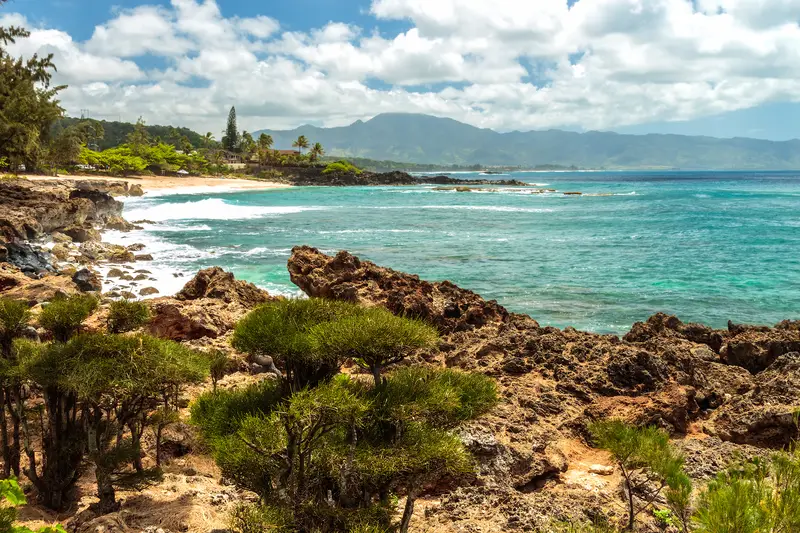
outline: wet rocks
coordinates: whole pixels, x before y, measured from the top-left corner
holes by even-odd
[[[72,280],[81,292],[102,292],[102,283],[99,276],[94,272],[85,268],[78,271],[72,276]]]
[[[62,232],[74,242],[78,243],[95,242],[101,241],[101,236],[99,231],[90,226],[71,226],[62,229]]]
[[[159,294],[159,290],[153,287],[147,287],[140,290],[139,293],[140,296],[148,296],[152,295]]]
[[[154,257],[150,254],[136,254],[133,256],[135,261],[152,261]]]

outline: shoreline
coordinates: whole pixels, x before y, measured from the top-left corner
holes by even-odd
[[[196,192],[228,190],[233,191],[256,190],[266,190],[293,187],[289,184],[251,179],[219,177],[194,176],[180,177],[160,177],[154,176],[132,177],[122,177],[87,175],[53,176],[36,175],[23,175],[19,177],[34,182],[60,182],[67,183],[81,181],[123,182],[129,185],[139,185],[145,193],[180,194],[182,189],[189,191]]]

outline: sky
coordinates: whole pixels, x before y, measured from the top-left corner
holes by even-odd
[[[240,129],[289,129],[303,124],[342,126],[386,112],[426,113],[500,131],[562,129],[581,131],[604,130],[638,134],[667,133],[784,140],[800,136],[800,0],[110,0],[11,0],[0,9],[0,25],[26,26],[32,35],[8,47],[15,56],[53,53],[58,70],[54,80],[69,86],[60,96],[68,115],[134,122],[140,116],[149,124],[169,124],[221,135],[230,106],[236,105]]]

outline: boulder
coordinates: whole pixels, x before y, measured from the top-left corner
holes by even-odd
[[[67,261],[70,257],[70,249],[64,244],[59,243],[54,245],[50,252],[54,257],[61,261]]]
[[[73,242],[81,243],[92,242],[97,242],[101,241],[101,236],[99,231],[89,226],[71,226],[61,230],[65,235],[72,239]]]
[[[137,252],[142,250],[146,247],[144,244],[140,243],[137,243],[127,246],[128,251]]]
[[[69,295],[79,292],[78,288],[69,276],[46,274],[38,279],[33,279],[26,275],[19,269],[7,263],[0,264],[0,297],[24,301],[31,306],[49,301],[59,294]]]
[[[750,445],[773,448],[782,448],[788,446],[798,438],[798,427],[796,416],[800,402],[800,353],[796,352],[781,356],[764,371],[754,376],[754,387],[745,393],[731,398],[712,414],[705,426],[707,431],[725,441]]]
[[[120,216],[116,215],[113,215],[108,217],[105,223],[105,228],[110,230],[114,230],[126,232],[133,230],[138,227],[130,223]]]
[[[48,272],[53,272],[52,257],[48,251],[38,248],[34,248],[31,244],[24,242],[11,242],[4,245],[6,252],[6,261],[16,266],[24,272],[36,276],[40,276]]]
[[[232,330],[240,319],[256,306],[273,299],[268,293],[247,282],[238,280],[218,267],[200,271],[174,298],[159,298],[147,301],[151,308],[152,318],[148,326],[150,333],[160,337],[178,341],[185,341],[206,338],[218,338]]]
[[[135,261],[151,261],[153,260],[153,256],[149,254],[137,254],[133,256],[133,257]]]
[[[134,262],[134,254],[125,248],[124,246],[99,242],[87,242],[82,244],[79,249],[80,253],[92,261],[108,261],[114,263]]]
[[[56,231],[51,234],[51,237],[55,243],[61,243],[65,244],[73,242],[71,237],[61,232]]]
[[[218,267],[212,267],[198,272],[193,279],[186,283],[182,290],[177,293],[175,298],[179,300],[188,301],[208,298],[221,300],[226,303],[236,303],[251,308],[261,304],[271,299],[268,293],[251,283],[235,279],[234,275]]]
[[[148,296],[152,295],[159,294],[159,290],[153,287],[147,287],[140,290],[139,293],[142,296]]]
[[[94,272],[85,268],[78,271],[72,276],[72,280],[81,291],[86,292],[102,292],[102,283],[99,276]]]

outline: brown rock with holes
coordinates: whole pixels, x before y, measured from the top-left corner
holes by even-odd
[[[295,247],[288,265],[291,281],[310,296],[357,302],[368,305],[383,305],[394,313],[423,319],[435,325],[443,332],[465,331],[482,327],[490,323],[500,323],[508,320],[509,313],[494,301],[487,302],[475,293],[460,288],[450,282],[432,283],[420,280],[418,276],[402,273],[364,261],[344,251],[331,258],[312,247]]]
[[[236,280],[233,275],[216,267],[200,271],[174,298],[158,298],[149,301],[153,317],[148,327],[152,334],[164,338],[181,341],[221,337],[233,329],[238,321],[251,310],[261,304],[274,299],[266,292],[247,282]]]

